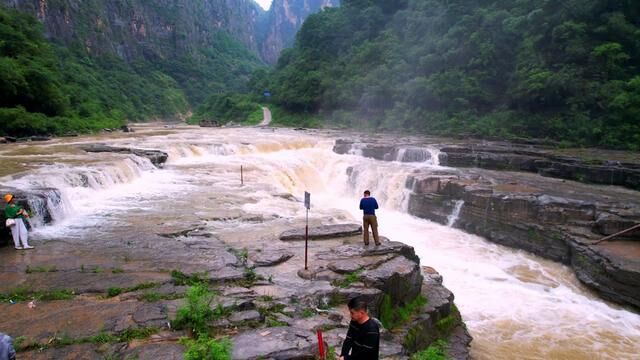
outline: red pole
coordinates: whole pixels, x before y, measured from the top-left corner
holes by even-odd
[[[321,330],[317,330],[317,332],[319,351],[320,359],[323,360],[327,357],[324,356],[326,355],[325,352],[323,338]]]

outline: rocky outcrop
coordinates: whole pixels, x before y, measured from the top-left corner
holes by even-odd
[[[104,152],[108,152],[126,154],[134,154],[134,155],[147,158],[153,164],[157,167],[161,167],[166,161],[168,157],[167,153],[157,150],[151,150],[131,148],[115,147],[99,144],[94,144],[90,145],[80,146],[84,151],[97,153]]]
[[[362,234],[362,227],[358,224],[337,224],[333,225],[326,225],[308,228],[308,237],[310,240],[331,239],[339,237],[348,237],[360,234]],[[292,229],[284,232],[278,238],[283,241],[305,240],[305,229]]]
[[[56,209],[62,202],[62,195],[58,189],[50,188],[35,188],[28,191],[23,191],[18,189],[5,187],[0,189],[0,193],[3,197],[6,194],[13,194],[17,203],[22,206],[32,214],[32,218],[26,224],[28,228],[35,222],[39,224],[50,224],[53,220],[52,209]],[[12,244],[10,229],[6,228],[5,223],[4,210],[6,203],[2,200],[0,203],[0,246],[8,244]]]
[[[576,156],[560,155],[548,150],[517,147],[513,145],[500,146],[496,145],[476,145],[474,146],[449,146],[441,148],[442,154],[440,161],[441,165],[456,167],[476,167],[488,169],[523,171],[534,172],[544,176],[573,180],[587,183],[623,186],[640,191],[640,163],[608,160],[598,157],[587,159]]]
[[[591,184],[617,185],[640,191],[640,161],[636,158],[620,155],[622,154],[594,153],[584,154],[567,150],[563,153],[556,150],[506,143],[481,143],[466,145],[449,145],[440,138],[436,144],[425,144],[415,139],[400,145],[395,142],[376,140],[354,141],[356,140],[337,139],[333,151],[339,154],[352,154],[384,161],[423,162],[445,166],[466,168],[470,167],[506,171],[522,171],[536,173],[546,177],[565,179]]]
[[[276,328],[262,329],[246,332],[235,336],[232,340],[234,344],[232,358],[240,360],[250,360],[266,358],[279,359],[315,359],[318,347],[317,343],[317,339],[314,333],[305,329],[301,329],[289,327],[278,327]]]
[[[413,215],[446,224],[456,204],[462,200],[463,204],[455,226],[507,246],[523,249],[546,258],[571,265],[581,280],[601,293],[607,299],[640,307],[640,288],[637,280],[640,276],[640,258],[630,255],[640,249],[639,231],[628,233],[613,243],[606,242],[594,245],[594,241],[634,224],[640,222],[640,195],[633,194],[623,205],[615,200],[617,196],[615,188],[610,195],[604,188],[597,191],[578,188],[576,184],[566,184],[559,181],[548,183],[535,178],[517,174],[487,173],[462,174],[452,170],[449,174],[430,175],[426,174],[411,177],[408,182],[413,191],[410,197],[408,211]],[[606,250],[620,246],[628,243],[629,251]]]

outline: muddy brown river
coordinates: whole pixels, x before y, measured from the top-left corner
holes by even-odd
[[[406,213],[407,201],[406,177],[417,168],[439,170],[440,166],[432,160],[420,163],[383,162],[358,156],[357,151],[350,155],[336,155],[332,150],[335,139],[330,132],[248,128],[223,129],[180,126],[171,128],[153,124],[136,126],[136,133],[59,139],[50,142],[0,145],[0,184],[22,189],[49,187],[60,190],[61,200],[48,203],[54,222],[45,226],[37,214],[34,218],[33,244],[64,240],[81,242],[89,236],[106,242],[135,237],[137,233],[151,232],[159,222],[187,222],[193,219],[204,220],[226,242],[243,242],[249,233],[255,239],[272,236],[293,223],[300,223],[306,215],[300,201],[291,201],[290,195],[301,201],[304,190],[312,193],[312,207],[309,215],[312,225],[359,221],[360,215],[357,205],[361,191],[369,188],[382,207],[378,214],[381,234],[414,247],[423,264],[434,267],[443,275],[445,285],[455,293],[457,304],[472,336],[472,355],[478,359],[638,359],[640,352],[640,315],[602,300],[580,283],[569,268],[520,251],[500,246],[453,228],[413,217]],[[104,153],[88,154],[78,149],[78,145],[100,142],[109,145],[163,150],[170,155],[163,169],[157,169],[146,159],[134,156]],[[244,185],[239,184],[242,165]],[[455,211],[448,221],[455,224]]]

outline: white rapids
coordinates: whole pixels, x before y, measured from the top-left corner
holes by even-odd
[[[254,128],[224,129],[181,127],[165,131],[161,127],[146,125],[133,137],[65,140],[46,145],[22,145],[46,148],[53,154],[58,147],[93,141],[106,142],[111,145],[163,150],[170,155],[164,169],[155,169],[147,160],[131,156],[63,154],[18,176],[10,175],[0,178],[1,184],[20,188],[53,187],[61,192],[62,204],[55,210],[54,224],[35,228],[34,241],[53,241],[61,236],[80,239],[98,226],[104,234],[124,225],[133,225],[144,231],[146,224],[137,222],[141,216],[128,216],[123,212],[134,210],[137,214],[170,217],[181,217],[175,207],[188,208],[196,216],[205,212],[213,202],[227,210],[261,214],[276,214],[281,218],[299,222],[306,214],[301,203],[288,200],[279,194],[291,194],[300,199],[305,191],[311,192],[312,208],[309,216],[317,223],[358,222],[361,216],[357,206],[361,192],[368,188],[382,206],[379,212],[380,234],[415,247],[423,265],[433,266],[444,276],[444,284],[456,295],[456,302],[473,337],[472,354],[476,359],[637,359],[640,352],[640,316],[602,300],[580,284],[569,268],[520,251],[500,246],[453,228],[413,217],[406,213],[408,190],[405,185],[407,176],[418,169],[438,168],[437,151],[431,151],[430,161],[404,163],[397,161],[382,162],[361,157],[357,146],[349,155],[336,155],[332,150],[335,139],[328,134]],[[223,231],[235,232],[270,227],[268,223],[240,223],[229,221],[214,224]],[[0,155],[26,160],[26,155],[8,152],[6,147],[0,147]],[[463,204],[459,203],[449,220],[453,225]],[[244,170],[244,186],[240,186],[240,165]]]

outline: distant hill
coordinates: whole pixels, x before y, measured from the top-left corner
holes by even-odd
[[[252,72],[267,65],[260,59],[261,49],[267,49],[269,61],[273,61],[294,35],[305,17],[322,6],[330,5],[333,1],[295,0],[278,0],[267,13],[252,0],[218,0],[157,2],[140,0],[122,1],[115,0],[95,1],[67,0],[52,1],[20,0],[0,0],[0,31],[3,40],[0,44],[0,64],[3,68],[0,107],[0,135],[23,136],[37,134],[58,134],[89,131],[118,126],[128,121],[183,117],[191,108],[196,107],[213,94],[245,91]],[[282,17],[294,22],[283,28]]]
[[[597,0],[578,1],[514,0],[480,1],[452,0],[343,0],[340,8],[328,9],[308,18],[297,35],[294,48],[283,53],[274,72],[263,82],[269,86],[275,103],[292,114],[316,115],[331,125],[377,129],[399,129],[449,135],[497,138],[531,137],[552,139],[564,145],[584,145],[640,150],[640,2]]]

